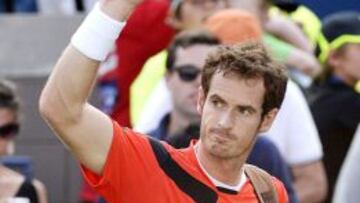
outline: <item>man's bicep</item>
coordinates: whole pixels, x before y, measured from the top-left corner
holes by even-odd
[[[92,171],[97,174],[101,174],[103,168],[105,164],[106,158],[111,145],[113,134],[113,125],[111,119],[105,114],[99,110],[87,103],[84,108],[79,119],[75,123],[64,126],[57,132],[66,136],[60,136],[62,140],[68,148],[81,163],[86,167]]]

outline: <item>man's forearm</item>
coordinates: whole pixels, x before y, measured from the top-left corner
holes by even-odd
[[[44,115],[55,115],[59,110],[64,117],[58,116],[54,118],[60,121],[73,121],[81,116],[81,113],[91,92],[92,87],[95,80],[97,69],[100,63],[96,58],[92,59],[87,55],[86,51],[80,49],[78,44],[90,44],[96,47],[96,44],[90,42],[86,43],[81,42],[77,44],[74,40],[66,49],[56,65],[43,91],[40,103],[40,108],[45,107]],[[131,10],[132,6],[125,3],[119,3],[119,1],[108,0],[101,3],[100,8],[104,14],[112,18],[117,21],[123,21]],[[83,33],[80,37],[86,36]],[[46,108],[46,106],[51,106],[51,108]],[[107,34],[103,33],[100,37]]]
[[[95,80],[97,69],[99,62],[88,58],[82,54],[73,47],[70,44],[65,50],[63,54],[58,61],[42,93],[42,96],[40,100],[40,108],[45,107],[45,115],[50,114],[50,116],[55,114],[54,119],[59,119],[58,122],[72,121],[80,116],[82,109],[85,104],[89,94],[90,94],[94,80]],[[47,106],[51,106],[51,108],[46,108]],[[61,115],[65,116],[62,119]]]

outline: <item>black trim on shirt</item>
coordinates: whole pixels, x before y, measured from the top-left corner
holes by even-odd
[[[179,166],[179,164],[174,161],[168,152],[162,144],[158,141],[154,139],[149,138],[150,143],[157,160],[160,166],[167,176],[172,179],[179,188],[181,190],[193,199],[196,203],[216,203],[218,199],[217,193],[209,187],[196,179]]]
[[[237,195],[238,193],[238,191],[232,190],[227,188],[221,187],[217,186],[219,187],[216,187],[219,191],[227,194],[233,195]]]

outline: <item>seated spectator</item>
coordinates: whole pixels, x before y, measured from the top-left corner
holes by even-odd
[[[357,12],[341,12],[326,17],[323,22],[322,33],[319,44],[319,58],[324,63],[323,72],[309,90],[309,99],[310,105],[320,136],[324,152],[324,162],[329,183],[329,195],[326,202],[330,202],[334,187],[339,171],[353,138],[356,129],[360,121],[360,94],[356,92],[354,87],[357,81],[360,80],[360,72],[359,68],[360,60],[360,14]]]
[[[19,102],[12,85],[9,81],[0,80],[0,157],[12,154],[14,150],[14,140],[19,130]],[[46,190],[43,184],[39,181],[35,179],[30,179],[0,164],[0,202],[7,202],[10,200],[26,199],[31,203],[46,203],[47,201]]]

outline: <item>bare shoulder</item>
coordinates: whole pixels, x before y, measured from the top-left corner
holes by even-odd
[[[34,186],[38,195],[40,203],[46,203],[48,202],[47,197],[47,191],[45,185],[40,181],[36,179],[35,178],[32,182],[32,183]]]
[[[5,181],[9,183],[14,183],[14,184],[18,183],[21,184],[24,180],[25,179],[23,175],[9,168],[5,167],[1,167],[0,170],[0,176],[4,178],[2,178],[0,179],[1,181]]]
[[[15,171],[12,170],[8,168],[0,166],[0,189],[1,187],[0,194],[0,199],[3,198],[10,197],[14,196],[19,189],[21,185],[24,181],[25,180],[24,176],[23,176]]]

